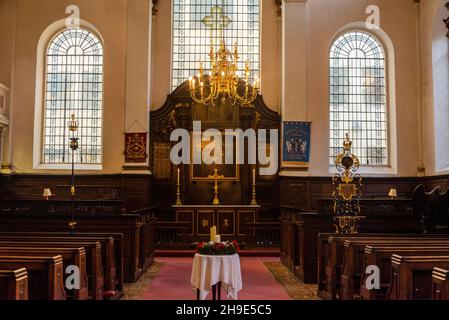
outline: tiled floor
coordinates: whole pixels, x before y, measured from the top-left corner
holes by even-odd
[[[243,283],[243,289],[239,293],[239,300],[289,300],[293,298],[298,299],[302,297],[314,298],[311,289],[303,286],[299,283],[291,280],[285,281],[286,277],[283,273],[282,267],[278,266],[279,258],[265,257],[241,257],[241,267]],[[150,269],[136,284],[129,284],[125,286],[124,299],[161,300],[192,300],[196,299],[196,295],[193,291],[190,285],[190,279],[192,264],[192,258],[158,258],[154,268]],[[271,273],[266,265],[270,266]],[[222,299],[225,299],[223,292]],[[278,278],[279,282],[275,279]]]

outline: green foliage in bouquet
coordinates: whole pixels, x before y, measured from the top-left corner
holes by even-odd
[[[232,255],[238,252],[239,251],[239,247],[238,242],[234,240],[235,241],[219,242],[219,243],[211,241],[212,242],[203,242],[199,243],[197,247],[197,251],[199,254],[208,255]]]

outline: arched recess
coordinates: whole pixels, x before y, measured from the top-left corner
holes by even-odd
[[[448,2],[443,0],[436,14],[433,26],[432,37],[432,68],[433,73],[434,127],[435,169],[436,174],[449,171],[449,81],[449,40],[446,35],[448,30],[443,22],[449,15],[449,11],[443,6]]]
[[[366,23],[367,22],[354,22],[346,25],[339,29],[332,38],[329,45],[329,54],[333,44],[340,36],[353,31],[358,31],[372,35],[382,45],[385,57],[386,98],[387,126],[388,134],[387,138],[388,142],[388,165],[380,166],[361,166],[359,170],[360,173],[375,175],[397,175],[397,138],[396,111],[395,58],[395,49],[392,40],[384,30],[380,28],[374,29],[368,29]],[[334,172],[335,168],[332,164],[330,167],[330,172]]]
[[[66,19],[61,19],[52,23],[44,30],[39,39],[36,54],[36,75],[34,119],[33,152],[33,169],[50,170],[69,170],[72,166],[69,164],[45,164],[42,160],[43,132],[45,95],[46,75],[46,57],[49,44],[57,34],[67,29],[66,23]],[[92,24],[80,18],[80,28],[87,30],[92,33],[103,43],[104,43],[102,36],[96,27]],[[79,170],[102,170],[102,164],[76,164],[75,168]]]

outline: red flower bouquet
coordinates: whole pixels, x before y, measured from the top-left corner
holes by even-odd
[[[221,242],[200,242],[197,247],[197,251],[199,254],[208,255],[232,255],[238,252],[240,249],[237,241],[233,240],[235,241],[229,242],[231,241]]]

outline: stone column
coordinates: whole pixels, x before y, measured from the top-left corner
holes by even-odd
[[[308,5],[307,0],[283,0],[282,7],[282,73],[281,77],[282,83],[282,102],[281,113],[283,121],[308,121],[308,92],[307,88],[308,68]],[[284,167],[282,160],[283,158],[281,150],[280,160],[281,170],[280,175],[294,176],[307,174],[303,168],[297,168],[292,166]]]
[[[308,34],[307,0],[284,0],[282,11],[282,119],[285,121],[303,121],[307,120],[308,113],[307,98],[307,32]]]

